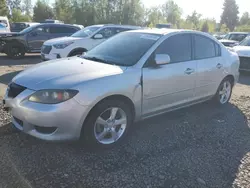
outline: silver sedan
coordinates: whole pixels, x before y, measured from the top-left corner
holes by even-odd
[[[117,35],[104,42],[82,56],[55,60],[39,64],[22,72],[13,79],[8,88],[4,100],[5,106],[11,109],[13,123],[16,128],[35,137],[46,140],[72,140],[81,138],[92,145],[103,147],[111,146],[120,142],[124,138],[133,122],[174,110],[209,100],[222,105],[229,101],[233,87],[238,80],[239,72],[239,59],[236,53],[227,50],[224,46],[211,36],[200,32],[180,30],[151,29],[153,30],[141,30],[125,32]]]

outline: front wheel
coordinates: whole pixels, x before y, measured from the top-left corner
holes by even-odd
[[[16,44],[8,44],[7,47],[6,53],[8,57],[9,57],[13,59],[19,59],[24,57],[25,53],[24,47],[20,45]]]
[[[111,146],[116,145],[121,142],[126,135],[128,131],[129,127],[132,123],[132,115],[129,106],[121,101],[111,100],[107,100],[97,105],[93,110],[89,116],[84,126],[83,133],[83,140],[89,145],[94,146],[92,147],[106,148]]]
[[[214,98],[214,101],[218,104],[224,105],[224,104],[228,103],[229,99],[230,100],[232,92],[232,84],[230,80],[228,79],[224,79],[221,83]]]

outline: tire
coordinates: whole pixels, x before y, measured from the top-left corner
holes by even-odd
[[[82,139],[85,144],[89,147],[93,149],[97,148],[102,149],[109,148],[114,146],[119,145],[126,136],[131,125],[133,121],[130,107],[122,101],[114,100],[106,100],[96,106],[90,113],[86,121],[83,126],[82,133]],[[114,120],[111,117],[112,112],[114,112],[117,111]],[[99,119],[101,116],[101,120],[105,120],[105,125]],[[97,123],[99,120],[100,124]],[[124,119],[125,116],[126,122]]]
[[[12,44],[7,44],[7,47],[6,52],[7,56],[13,59],[19,59],[23,58],[25,54],[25,50],[23,46],[19,44],[10,43]]]
[[[215,104],[224,105],[228,103],[231,97],[232,91],[233,86],[231,80],[227,78],[225,78],[221,83],[215,95],[213,101],[214,99]]]
[[[83,52],[85,52],[85,50],[76,50],[78,51],[74,51],[71,53],[70,54],[68,57],[79,56],[77,55],[82,55]]]

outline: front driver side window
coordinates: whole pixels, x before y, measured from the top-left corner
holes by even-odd
[[[170,63],[175,63],[179,62],[190,61],[192,58],[192,54],[191,35],[189,34],[178,34],[167,38],[162,44],[161,42],[160,46],[156,49],[155,54],[166,54],[170,56]]]
[[[102,30],[98,32],[98,34],[102,34],[104,38],[109,38],[114,35],[115,35],[115,31],[114,33],[115,30],[112,28],[106,28],[102,29]]]

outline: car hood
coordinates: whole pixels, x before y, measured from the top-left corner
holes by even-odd
[[[84,82],[95,79],[99,78],[118,74],[122,74],[126,69],[126,67],[123,67],[96,62],[80,58],[81,57],[73,57],[71,58],[59,59],[38,64],[30,68],[25,70],[14,77],[12,81],[18,84],[33,90],[50,89],[69,89],[74,87]]]
[[[234,50],[239,56],[250,57],[250,46],[236,46],[233,48]]]
[[[70,37],[62,37],[49,40],[48,39],[45,43],[44,41],[44,45],[52,45],[60,43],[69,42],[73,42],[77,40],[84,39],[79,37],[74,37],[68,36]]]

